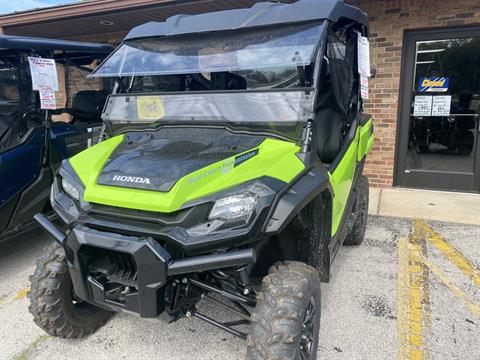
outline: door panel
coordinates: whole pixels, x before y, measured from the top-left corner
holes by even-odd
[[[348,147],[340,162],[331,175],[331,181],[334,192],[333,206],[332,231],[332,236],[335,235],[340,225],[351,190],[356,169],[358,148],[359,130],[357,129],[353,140]]]
[[[427,31],[407,34],[405,38],[404,61],[400,107],[399,132],[395,185],[411,187],[476,192],[480,191],[480,148],[479,144],[480,118],[480,33],[480,28]]]
[[[73,156],[89,147],[98,143],[102,126],[102,123],[82,123],[80,122],[72,124],[61,122],[52,123],[51,134],[51,147],[50,151],[51,155],[51,164],[56,169],[63,159],[67,159]]]
[[[1,207],[35,180],[38,176],[40,171],[42,159],[44,139],[44,127],[37,127],[33,129],[25,142],[0,154],[0,207]]]

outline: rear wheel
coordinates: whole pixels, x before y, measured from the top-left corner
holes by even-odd
[[[36,324],[50,335],[65,338],[80,338],[92,333],[105,323],[112,313],[82,301],[76,297],[66,261],[64,250],[59,244],[53,243],[46,249],[45,254],[38,261],[34,274],[30,277],[31,289],[29,296],[30,303],[29,310],[33,317]]]
[[[360,245],[363,241],[365,237],[366,227],[368,217],[369,195],[369,187],[368,178],[361,174],[356,187],[356,198],[352,210],[356,215],[354,223],[350,231],[346,237],[344,241],[344,245]]]
[[[320,321],[320,281],[317,270],[312,267],[300,262],[283,262],[270,268],[269,275],[264,278],[261,291],[257,299],[257,304],[252,314],[252,324],[249,331],[246,360],[273,359],[315,360],[318,346]]]

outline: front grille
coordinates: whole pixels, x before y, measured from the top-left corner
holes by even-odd
[[[132,286],[136,287],[137,281],[137,270],[135,262],[131,255],[119,252],[111,251],[107,255],[110,261],[114,266],[112,272],[106,276],[109,282],[118,283],[123,285]]]
[[[170,228],[188,228],[195,225],[200,221],[207,218],[212,205],[209,201],[205,203],[197,205],[170,213],[163,213],[114,207],[106,205],[90,203],[89,206],[84,208],[86,216],[81,219],[83,224],[91,228],[101,231],[120,233],[125,235],[129,235],[145,237],[151,237],[161,242],[168,241],[166,234]]]
[[[182,220],[185,216],[189,209],[176,211],[171,213],[162,213],[150,211],[138,210],[111,206],[91,203],[88,212],[91,215],[98,215],[113,218],[118,218],[132,220],[138,220],[144,222],[148,222],[160,224],[166,224]]]
[[[137,287],[137,268],[134,258],[129,254],[116,251],[89,246],[82,246],[80,250],[79,255],[86,265],[86,272],[100,283],[107,289],[114,287],[117,285]]]

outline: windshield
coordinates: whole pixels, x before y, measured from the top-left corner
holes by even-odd
[[[290,91],[252,92],[170,94],[142,95],[131,95],[123,94],[110,96],[104,111],[102,119],[114,124],[197,124],[201,123],[205,124],[222,123],[232,127],[239,127],[259,129],[281,133],[290,138],[297,140],[306,121],[312,116],[313,106],[313,96],[307,91]]]
[[[319,41],[324,25],[320,23],[283,26],[281,29],[272,27],[247,31],[235,31],[174,37],[170,38],[150,38],[131,40],[122,44],[91,76],[104,77],[114,77],[148,75],[192,74],[272,68],[290,66],[305,66],[312,63],[316,46]]]
[[[122,123],[151,123],[157,121],[177,121],[228,122],[241,123],[264,122],[289,122],[306,121],[312,112],[312,96],[303,91],[286,91],[282,92],[234,93],[216,93],[160,95],[114,95],[110,96],[103,114],[104,120]]]

